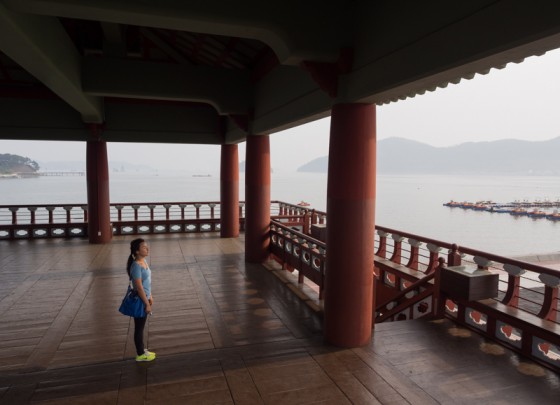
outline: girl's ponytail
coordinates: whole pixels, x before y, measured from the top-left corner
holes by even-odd
[[[141,243],[145,242],[143,238],[139,238],[132,241],[131,240],[130,249],[130,254],[127,261],[127,265],[126,267],[127,273],[130,279],[132,263],[134,262],[136,252],[139,250]]]

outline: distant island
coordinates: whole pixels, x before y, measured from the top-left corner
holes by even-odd
[[[510,139],[490,142],[470,142],[450,147],[435,147],[418,142],[401,138],[389,138],[377,142],[377,173],[394,174],[460,174],[513,175],[560,175],[560,137],[546,141],[538,141],[534,142]],[[327,172],[328,166],[328,155],[313,160],[298,168],[297,172]]]
[[[40,167],[38,163],[30,158],[17,155],[9,154],[0,154],[0,177],[16,177],[22,175],[32,176],[38,171]]]
[[[0,178],[8,178],[35,177],[54,172],[68,173],[75,172],[85,172],[86,168],[86,164],[85,160],[73,161],[59,161],[37,162],[27,157],[11,154],[0,154]],[[108,161],[109,170],[114,173],[136,173],[157,172],[157,170],[145,164],[138,164],[120,161]]]
[[[85,160],[65,161],[40,161],[41,168],[45,171],[61,171],[65,172],[76,171],[86,171],[86,161]],[[156,172],[157,170],[148,165],[131,163],[123,161],[115,161],[109,160],[108,165],[109,171],[113,173],[135,173],[139,172],[143,173],[150,172]]]

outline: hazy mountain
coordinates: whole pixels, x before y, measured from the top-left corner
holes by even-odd
[[[523,175],[560,175],[560,137],[549,140],[536,142],[515,140],[504,140],[489,142],[471,142],[449,147],[434,147],[419,142],[398,138],[391,138],[378,141],[377,146],[377,169],[379,173],[396,174],[447,174],[500,174]],[[306,172],[327,172],[328,164],[328,155],[311,161],[300,167],[297,171]]]

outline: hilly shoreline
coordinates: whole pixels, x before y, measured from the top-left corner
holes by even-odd
[[[515,140],[510,139],[490,142],[471,142],[449,147],[435,147],[415,141],[399,138],[389,138],[377,142],[377,173],[398,174],[485,174],[508,175],[547,175],[551,176],[560,175],[560,136],[551,140],[538,142]],[[328,156],[323,156],[307,163],[298,168],[297,172],[327,172],[328,166]]]

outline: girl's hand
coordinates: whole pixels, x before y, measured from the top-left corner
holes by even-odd
[[[150,296],[149,301],[150,306],[154,305],[153,304],[153,298],[151,297]]]
[[[151,304],[147,304],[149,305],[145,305],[145,311],[148,315],[149,314],[152,312]]]

